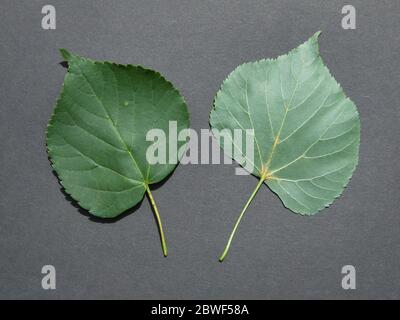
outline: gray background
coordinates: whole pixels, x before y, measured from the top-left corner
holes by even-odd
[[[224,299],[315,298],[400,298],[400,271],[399,156],[399,102],[400,1],[198,1],[29,1],[1,0],[0,23],[1,188],[0,193],[0,298],[71,298]],[[320,28],[323,32],[320,41],[322,58],[359,109],[362,126],[362,137],[359,166],[343,195],[329,208],[311,218],[298,216],[285,209],[278,198],[265,187],[258,193],[240,227],[227,260],[222,264],[217,261],[237,216],[258,181],[253,177],[235,176],[235,165],[181,165],[164,185],[153,192],[164,222],[170,253],[168,259],[162,256],[157,228],[147,199],[132,213],[113,223],[99,223],[91,220],[66,199],[50,167],[44,143],[44,131],[62,84],[66,70],[58,64],[61,60],[57,48],[64,47],[75,53],[95,59],[145,65],[158,70],[174,83],[187,100],[193,129],[208,128],[208,116],[214,96],[224,78],[238,65],[244,62],[282,54],[300,44]],[[48,3],[55,5],[57,12],[57,30],[41,30],[41,7]],[[357,268],[357,290],[344,291],[341,287],[341,267],[348,263]],[[46,264],[55,265],[57,272],[57,290],[46,291],[41,288],[41,267]],[[341,29],[341,7],[348,2],[357,8],[357,30]]]

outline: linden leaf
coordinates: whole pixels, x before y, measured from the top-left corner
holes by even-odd
[[[53,167],[67,193],[93,215],[104,218],[116,217],[142,200],[144,193],[148,193],[159,227],[164,255],[168,254],[158,210],[150,190],[150,185],[161,181],[172,172],[178,161],[170,161],[166,164],[149,164],[146,158],[146,150],[153,143],[146,140],[146,134],[150,129],[157,128],[165,132],[168,149],[169,125],[170,121],[176,121],[178,131],[188,127],[189,119],[187,108],[183,98],[170,82],[157,72],[135,65],[120,65],[108,62],[97,62],[71,54],[61,48],[61,53],[68,63],[68,69],[61,94],[47,128],[46,139],[48,151]],[[185,142],[177,142],[179,147]]]
[[[319,31],[307,41],[288,53],[275,59],[267,59],[243,64],[237,67],[223,83],[216,97],[210,116],[210,127],[220,130],[225,129],[253,129],[254,159],[246,158],[246,154],[242,153],[243,159],[254,162],[252,174],[260,178],[257,186],[239,217],[220,260],[225,258],[236,229],[248,206],[260,187],[264,182],[282,201],[284,206],[296,213],[304,215],[311,215],[328,206],[340,195],[350,179],[358,161],[360,134],[360,125],[358,113],[355,105],[345,94],[340,86],[332,76],[319,55],[318,39]],[[243,162],[233,157],[238,163]]]

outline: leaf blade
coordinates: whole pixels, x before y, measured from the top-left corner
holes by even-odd
[[[159,128],[168,134],[169,121],[177,121],[177,130],[189,127],[189,119],[186,103],[174,86],[157,72],[139,66],[114,64],[109,62],[99,62],[73,55],[62,48],[61,53],[68,62],[68,72],[65,77],[63,89],[47,128],[46,139],[49,156],[65,190],[84,208],[94,215],[105,218],[111,218],[117,216],[142,200],[148,185],[163,180],[175,167],[179,159],[172,163],[150,165],[146,158],[146,151],[151,142],[146,142],[146,134],[150,129]]]
[[[266,59],[240,65],[225,80],[216,96],[210,116],[210,126],[220,130],[224,128],[235,129],[254,129],[254,157],[255,168],[250,173],[258,177],[267,176],[265,183],[278,195],[286,207],[296,213],[311,215],[328,206],[340,195],[347,184],[357,164],[360,135],[360,126],[358,113],[355,105],[345,95],[341,87],[332,76],[319,55],[318,37],[321,32],[317,32],[307,41],[288,53],[275,59]],[[334,173],[336,169],[337,180],[334,186],[318,186],[319,179]]]

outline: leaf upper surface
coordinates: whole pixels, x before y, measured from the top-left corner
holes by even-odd
[[[62,91],[47,129],[46,138],[49,156],[65,190],[83,207],[96,216],[105,217],[114,217],[138,203],[143,197],[147,185],[161,181],[175,168],[178,158],[171,163],[150,165],[146,158],[146,151],[151,142],[146,141],[146,134],[151,129],[158,128],[165,132],[168,151],[169,121],[176,121],[178,131],[189,127],[189,119],[187,107],[182,97],[172,84],[157,72],[137,66],[94,61],[70,54],[66,50],[61,50],[62,55],[68,60],[68,71],[65,77]],[[179,148],[184,142],[177,142]]]
[[[276,59],[268,59],[242,64],[233,71],[223,83],[216,97],[210,116],[211,127],[221,130],[225,128],[232,129],[254,129],[254,169],[251,173],[256,176],[266,178],[265,182],[280,198],[286,207],[297,213],[310,215],[331,204],[335,198],[339,196],[348,182],[358,161],[358,155],[360,135],[360,126],[358,112],[353,102],[348,99],[340,86],[332,76],[319,55],[318,32],[307,41],[285,55],[280,56]],[[245,154],[240,155],[250,161]],[[236,159],[240,164],[242,159]]]

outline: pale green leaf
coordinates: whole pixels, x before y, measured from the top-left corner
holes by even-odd
[[[287,54],[274,59],[268,59],[242,64],[233,71],[224,82],[216,96],[214,106],[210,115],[210,125],[216,129],[254,129],[254,169],[251,173],[256,176],[278,195],[285,206],[294,212],[304,215],[311,215],[328,206],[340,195],[350,179],[358,161],[358,155],[360,135],[360,125],[358,113],[355,105],[345,94],[340,86],[332,76],[320,57],[317,32],[314,36]]]

